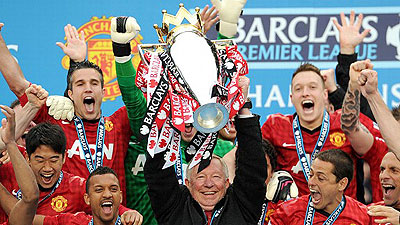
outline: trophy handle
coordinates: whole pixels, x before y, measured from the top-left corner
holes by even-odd
[[[160,44],[142,44],[138,45],[138,50],[142,61],[146,66],[150,66],[149,65],[147,61],[144,56],[146,52],[155,52],[159,53],[167,50],[168,49],[168,45],[164,43]]]

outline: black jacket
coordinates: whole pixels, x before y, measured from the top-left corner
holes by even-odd
[[[233,182],[227,190],[225,197],[216,205],[213,211],[213,215],[212,224],[240,225],[251,224],[257,224],[261,211],[266,191],[265,182],[267,175],[267,163],[262,148],[262,138],[259,121],[259,116],[255,116],[250,118],[236,118],[235,121],[237,131],[238,149],[236,154],[237,160],[236,176]],[[149,191],[148,191],[156,218],[160,225],[166,224],[171,225],[200,225],[207,224],[207,220],[204,212],[200,206],[192,197],[186,186],[179,185],[173,167],[161,170],[164,163],[163,154],[156,154],[154,158],[148,157],[144,168],[145,178],[148,185]]]
[[[338,63],[336,67],[336,80],[338,85],[339,85],[337,90],[329,94],[329,99],[332,104],[336,110],[341,109],[350,78],[349,75],[350,65],[357,61],[357,53],[351,55],[341,54],[338,55],[337,58]],[[376,121],[373,115],[369,105],[367,101],[363,95],[361,95],[360,102],[360,112],[369,117],[371,120]]]

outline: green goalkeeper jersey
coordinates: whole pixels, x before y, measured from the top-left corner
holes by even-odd
[[[147,185],[144,176],[143,168],[146,160],[145,155],[147,140],[140,142],[137,140],[136,135],[138,131],[146,112],[147,107],[146,104],[146,100],[141,91],[136,87],[135,80],[136,72],[131,61],[124,63],[116,63],[116,67],[117,77],[122,96],[123,101],[127,108],[130,124],[133,134],[131,137],[125,160],[125,164],[127,207],[139,211],[143,216],[143,225],[156,225],[157,222],[152,211],[150,199],[147,192]]]

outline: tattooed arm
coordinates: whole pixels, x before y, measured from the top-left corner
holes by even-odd
[[[360,96],[361,94],[360,87],[363,83],[360,78],[360,74],[362,70],[367,69],[372,69],[372,65],[369,60],[354,62],[350,67],[350,79],[348,88],[343,103],[341,121],[341,127],[344,132],[347,136],[354,150],[360,155],[366,154],[373,144],[374,139],[372,135],[365,126],[361,124],[359,119],[360,109]]]

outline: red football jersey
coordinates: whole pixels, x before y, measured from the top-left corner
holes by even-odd
[[[117,173],[120,183],[121,190],[123,193],[123,206],[126,202],[126,187],[124,162],[129,142],[130,137],[132,134],[126,108],[124,105],[112,115],[108,117],[104,117],[105,129],[105,135],[103,149],[103,165],[112,168]],[[64,130],[67,140],[66,151],[65,155],[66,159],[63,170],[74,175],[86,178],[90,175],[85,160],[84,153],[79,140],[74,122],[66,120],[56,120],[48,114],[48,108],[44,105],[37,114],[34,120],[37,123],[48,121],[59,125]],[[86,135],[86,138],[90,148],[92,156],[94,156],[96,148],[97,131],[98,127],[98,121],[95,122],[82,120],[83,122]],[[28,101],[25,93],[20,99],[21,105],[25,105]]]
[[[57,215],[61,213],[73,213],[83,211],[87,213],[91,213],[91,208],[84,201],[83,197],[85,192],[86,180],[83,178],[70,174],[66,172],[63,172],[63,178],[60,184],[53,194],[43,201],[42,200],[52,191],[50,190],[45,192],[41,191],[39,198],[40,203],[37,209],[37,214],[44,215]],[[1,167],[0,172],[0,178],[1,182],[9,192],[15,195],[19,188],[15,178],[14,171],[12,167],[11,162]],[[0,222],[3,222],[7,220],[7,216],[1,209],[0,216]]]
[[[379,137],[375,137],[374,145],[362,158],[369,164],[370,168],[370,178],[372,190],[372,202],[378,202],[383,200],[383,194],[379,177],[380,171],[380,165],[384,156],[385,156],[388,151],[388,148],[386,144],[383,139]]]
[[[309,197],[309,195],[305,195],[298,198],[291,200],[285,202],[279,205],[275,212],[270,216],[270,224],[275,225],[282,225],[286,224],[291,225],[303,225],[305,219]],[[335,224],[339,224],[346,225],[350,224],[359,225],[367,225],[372,223],[372,220],[367,213],[367,206],[350,197],[346,196],[346,204],[344,209],[334,223]],[[322,224],[328,219],[329,215],[325,215],[316,210],[314,216],[313,225]]]
[[[92,217],[83,212],[79,212],[74,214],[70,213],[63,213],[56,216],[46,216],[43,222],[43,225],[67,225],[65,224],[72,225],[86,225],[91,221]]]
[[[279,203],[274,203],[269,201],[267,204],[267,208],[264,216],[263,214],[261,218],[260,219],[260,220],[264,219],[264,221],[259,221],[259,225],[260,224],[268,225],[269,223],[270,218],[273,213],[274,213],[278,206],[282,201],[279,201]],[[263,206],[264,208],[264,205]]]
[[[40,190],[39,200],[40,202],[38,206],[36,214],[49,216],[53,216],[65,213],[74,213],[83,211],[88,214],[92,213],[90,206],[86,204],[83,197],[86,191],[86,179],[64,172],[63,173],[63,178],[60,184],[54,192],[47,198],[43,200],[47,195],[51,193],[51,190],[45,192]],[[14,195],[19,189],[11,163],[8,163],[0,168],[0,181],[7,190]],[[0,210],[0,223],[7,221],[8,217],[3,210]],[[121,215],[130,209],[120,205],[119,210],[119,214]]]
[[[372,203],[367,206],[371,206],[378,205],[385,206],[385,205],[384,201],[380,201],[378,202]],[[384,224],[374,223],[376,222],[373,220],[377,219],[382,219],[386,217],[382,217],[380,216],[378,217],[372,217],[372,224],[375,225],[382,225]],[[386,224],[390,224],[392,223],[388,223]]]
[[[277,152],[277,170],[284,170],[289,172],[292,176],[299,190],[299,196],[305,195],[309,193],[307,184],[297,153],[292,127],[294,116],[292,115],[272,114],[262,126],[262,132],[263,138],[269,140],[275,148]],[[328,150],[333,148],[340,149],[349,154],[355,163],[358,156],[354,151],[347,137],[341,129],[340,117],[342,111],[338,110],[331,114],[330,115],[330,129],[325,143],[321,151]],[[302,128],[302,134],[304,147],[308,160],[309,160],[320,134],[320,128],[317,128],[315,132],[307,132]],[[356,175],[356,169],[354,166],[354,176],[345,194],[354,198],[356,198]],[[360,113],[360,121],[370,130],[375,129],[372,120]],[[379,131],[375,131],[372,133],[379,132]]]
[[[16,191],[19,190],[15,176],[15,175],[11,162],[9,162],[0,166],[0,182],[11,194],[12,192],[13,188],[16,184]],[[2,223],[8,221],[8,217],[1,207],[0,208],[0,223]],[[25,148],[25,147],[18,145],[18,149],[24,157],[26,153]]]

